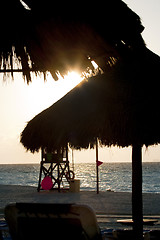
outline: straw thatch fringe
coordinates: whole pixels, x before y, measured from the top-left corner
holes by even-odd
[[[24,7],[19,0],[10,0],[1,2],[1,14],[0,19],[3,24],[1,24],[1,30],[2,36],[0,39],[1,71],[9,71],[13,74],[14,70],[18,71],[14,63],[18,60],[21,64],[21,71],[28,82],[31,81],[31,76],[30,71],[38,71],[43,72],[50,71],[55,79],[57,79],[56,71],[59,71],[63,76],[70,70],[76,70],[80,72],[86,71],[87,67],[92,68],[91,60],[95,60],[104,72],[108,65],[110,57],[118,58],[128,51],[142,47],[144,44],[141,34],[143,30],[139,17],[132,11],[120,0],[109,0],[105,1],[105,6],[103,1],[93,4],[85,1],[77,2],[74,6],[73,2],[66,1],[62,3],[58,1],[53,2],[49,0],[44,1],[40,0],[25,0],[29,10]]]

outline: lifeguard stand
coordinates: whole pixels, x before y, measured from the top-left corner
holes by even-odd
[[[59,193],[61,188],[66,189],[68,188],[69,190],[69,184],[71,179],[74,179],[74,172],[70,170],[68,156],[68,146],[64,147],[63,147],[53,152],[49,152],[49,153],[44,149],[42,149],[42,154],[40,166],[40,170],[38,188],[38,192],[43,189],[42,181],[43,181],[49,177],[49,178],[52,182],[52,186],[47,189],[58,189]]]

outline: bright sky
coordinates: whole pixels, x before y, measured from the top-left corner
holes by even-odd
[[[26,151],[23,146],[19,142],[19,138],[20,134],[26,125],[27,121],[31,120],[35,115],[51,105],[60,98],[74,86],[78,83],[79,80],[75,81],[75,76],[71,75],[69,79],[61,80],[55,82],[48,74],[48,81],[44,83],[43,78],[39,77],[34,79],[32,83],[28,86],[22,79],[21,75],[15,74],[14,77],[14,82],[10,79],[5,82],[3,82],[1,73],[0,75],[0,110],[1,114],[0,121],[0,163],[38,163],[40,160],[40,154],[32,154]],[[129,7],[137,13],[141,18],[142,22],[145,27],[143,37],[149,49],[150,49],[160,55],[160,49],[159,45],[160,41],[160,0],[125,0]],[[131,161],[131,148],[119,149],[115,147],[110,148],[99,149],[99,160],[113,162],[122,161],[120,162]],[[82,150],[81,152],[77,151],[74,152],[74,157],[76,162],[95,162],[95,150]],[[143,161],[160,161],[160,146],[152,146],[147,150],[143,149]]]

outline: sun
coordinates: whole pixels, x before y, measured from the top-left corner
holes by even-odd
[[[63,84],[63,86],[66,90],[70,90],[80,83],[84,78],[82,77],[81,76],[78,72],[74,71],[70,71],[72,72],[68,72],[68,74],[63,77],[60,75],[58,75],[58,79],[57,83],[59,84]]]

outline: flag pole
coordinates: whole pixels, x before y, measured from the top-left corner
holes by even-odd
[[[96,170],[97,184],[97,194],[99,194],[99,178],[98,165],[98,137],[96,140]]]

